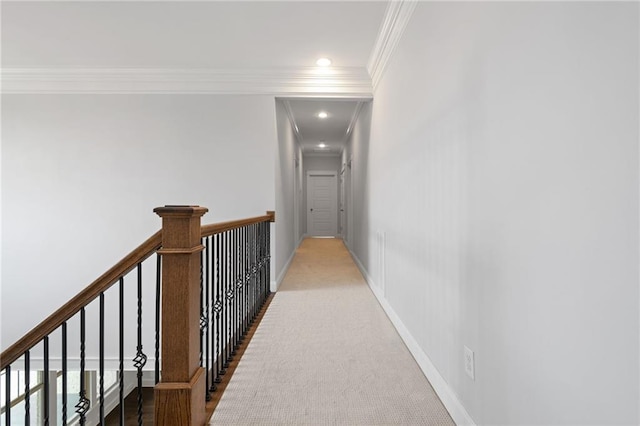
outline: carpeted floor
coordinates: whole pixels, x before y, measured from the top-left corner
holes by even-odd
[[[305,239],[298,250],[287,274],[240,362],[211,420],[215,425],[454,425],[452,420],[371,292],[340,239]]]

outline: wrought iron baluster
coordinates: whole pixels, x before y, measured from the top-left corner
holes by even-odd
[[[155,385],[160,381],[160,316],[161,294],[161,255],[156,252],[156,288],[155,311]]]
[[[256,286],[254,290],[254,305],[253,322],[256,319],[258,312],[260,304],[259,302],[260,298],[260,291],[262,284],[262,264],[263,266],[261,239],[261,223],[256,224],[257,242],[257,255],[258,261],[257,266],[258,268],[256,282]]]
[[[251,324],[254,323],[257,315],[260,285],[261,285],[261,268],[260,245],[260,223],[255,224],[256,246],[256,260],[257,258],[256,266],[257,268],[255,282],[252,293],[252,307]]]
[[[231,288],[234,293],[234,297],[232,307],[232,326],[231,355],[235,356],[238,345],[238,320],[237,322],[238,314],[238,302],[240,291],[241,290],[238,286],[235,275],[236,267],[234,259],[235,253],[235,230],[230,230],[230,237],[231,240],[230,245],[229,257],[230,267],[230,276]]]
[[[210,389],[210,334],[210,289],[209,285],[210,281],[210,269],[209,260],[210,238],[206,236],[205,243],[204,259],[205,263],[205,278],[204,282],[205,290],[205,319],[206,323],[205,330],[205,389],[206,402],[211,400]]]
[[[265,222],[263,226],[263,233],[264,253],[265,263],[264,268],[265,280],[263,292],[263,300],[262,304],[264,305],[266,301],[266,297],[268,290],[270,286],[270,278],[267,271],[268,271],[269,259],[268,255],[269,249],[269,242],[267,238],[267,230],[270,225],[270,222]]]
[[[225,342],[226,346],[226,355],[225,369],[228,368],[232,356],[233,338],[232,330],[233,322],[233,316],[234,312],[233,307],[235,292],[235,286],[232,279],[231,270],[231,232],[227,230],[225,253],[225,260],[227,267],[225,272],[225,276],[227,292],[227,304],[228,308],[226,317],[228,318],[227,325],[227,334]]]
[[[80,419],[79,418],[80,425],[85,425],[86,419],[86,414],[90,407],[90,402],[86,395],[85,370],[85,339],[86,331],[85,308],[83,307],[80,311],[80,384],[79,401],[75,407]]]
[[[124,352],[124,278],[120,276],[119,281],[119,413],[120,425],[124,425]]]
[[[30,354],[27,350],[24,355],[25,373],[25,392],[24,396],[25,406],[25,425],[30,425]]]
[[[105,415],[104,408],[104,375],[105,371],[104,360],[104,341],[105,337],[104,332],[104,293],[100,293],[99,300],[99,419],[100,425],[104,425],[104,419]]]
[[[254,226],[255,244],[255,269],[253,287],[253,299],[251,302],[251,322],[253,323],[254,319],[256,315],[256,308],[259,306],[256,302],[256,298],[258,287],[260,284],[260,235],[260,225],[256,223]]]
[[[265,226],[265,274],[266,278],[265,295],[265,303],[270,291],[271,287],[270,264],[270,251],[271,243],[269,234],[270,230],[271,223],[266,221]]]
[[[141,263],[137,263],[137,349],[136,356],[133,360],[135,366],[137,370],[137,413],[138,425],[142,426],[143,422],[143,405],[142,378],[143,374],[142,370],[147,360],[147,356],[143,353],[142,336],[142,270]]]
[[[264,225],[264,221],[258,225],[259,235],[259,243],[258,241],[259,249],[259,254],[260,260],[259,264],[260,268],[260,282],[258,292],[258,307],[259,305],[258,311],[262,306],[262,298],[264,282],[264,268],[265,264],[264,255],[264,231],[263,233]]]
[[[236,273],[236,285],[239,291],[238,304],[237,326],[239,335],[239,342],[243,341],[241,322],[242,314],[242,297],[245,286],[243,267],[243,257],[244,253],[242,248],[243,232],[243,227],[237,228],[235,254],[235,262],[237,266]]]
[[[270,226],[270,222],[265,222],[264,227],[264,238],[265,260],[265,279],[264,298],[263,305],[265,304],[271,287],[271,278],[269,273],[270,261],[270,242],[268,234]]]
[[[250,285],[250,246],[249,242],[250,236],[250,225],[244,226],[244,282],[247,287]],[[243,303],[243,309],[246,304],[247,303]]]
[[[216,374],[215,383],[220,383],[221,379],[220,377],[223,365],[222,364],[222,335],[221,318],[220,314],[223,307],[224,296],[222,294],[222,288],[220,270],[220,259],[221,255],[220,252],[221,246],[220,241],[221,237],[220,234],[216,234],[215,238],[216,242],[216,249],[215,253],[216,265],[216,303],[214,307],[216,314],[216,370]]]
[[[256,226],[257,236],[257,245],[258,269],[257,280],[256,284],[254,306],[255,304],[254,313],[254,321],[257,316],[260,306],[260,300],[261,290],[263,283],[263,279],[262,275],[263,271],[262,241],[262,233],[261,229],[262,223],[258,223]]]
[[[255,267],[255,260],[254,262],[255,254],[255,224],[252,224],[251,227],[252,255],[252,276],[249,285],[250,291],[248,292],[247,299],[246,329],[248,330],[250,326],[252,319],[253,304],[252,298],[253,290],[255,286],[255,275],[254,271]]]
[[[249,295],[249,299],[247,303],[247,330],[253,323],[253,316],[255,305],[255,299],[256,287],[257,281],[255,275],[251,284],[251,291]],[[253,236],[254,241],[256,237],[256,230],[257,224],[251,225]]]
[[[251,289],[252,289],[250,280],[248,280],[246,275],[247,271],[245,266],[243,273],[244,282],[243,283],[244,295],[243,304],[242,321],[243,335],[246,335],[248,328],[248,322],[249,302],[251,295]],[[251,225],[248,225],[242,232],[248,233]],[[246,237],[245,242],[246,244]]]
[[[239,270],[238,263],[239,259],[238,252],[238,229],[233,229],[233,248],[232,246],[233,253],[233,280],[236,291],[238,295],[241,295],[243,290],[243,283],[239,276]],[[234,328],[235,337],[234,354],[235,356],[236,351],[243,339],[239,321],[240,315],[240,302],[239,304],[240,297],[236,297],[235,305]]]
[[[246,306],[247,302],[246,297],[243,297],[242,304],[242,311],[241,322],[243,330],[244,330],[245,326],[246,310]],[[245,274],[244,285],[246,288],[250,288],[250,276],[246,275],[247,271],[245,269]],[[250,228],[250,224],[246,228],[248,234]],[[246,296],[246,293],[245,295],[242,296]]]
[[[265,228],[268,226],[269,222],[263,222],[261,227],[262,229],[262,244],[263,268],[263,284],[261,290],[261,308],[263,307],[266,300],[266,288],[269,284],[269,278],[266,274],[267,260],[266,255],[267,251],[266,244],[267,244],[266,237],[266,232]]]
[[[262,241],[262,226],[265,222],[261,222],[257,224],[258,234],[258,284],[256,287],[256,295],[254,317],[254,321],[257,316],[262,306],[261,302],[262,300],[262,288],[264,285],[264,249]]]
[[[256,262],[255,265],[256,271],[254,277],[253,285],[251,293],[250,310],[250,319],[249,324],[252,325],[255,319],[256,311],[256,291],[258,287],[259,277],[259,257],[258,232],[259,224],[254,224],[255,253]]]
[[[5,369],[5,425],[11,425],[11,367],[9,364]]]
[[[62,424],[65,425],[67,424],[67,405],[68,401],[67,394],[67,323],[63,321],[61,330],[62,334],[62,346],[61,350],[62,354],[62,416]]]
[[[227,232],[222,233],[221,264],[223,268],[221,275],[222,277],[223,301],[222,322],[222,346],[221,350],[222,356],[222,364],[221,375],[226,374],[226,369],[228,366],[228,327],[227,329],[229,306],[228,280],[227,248],[227,241],[228,239]]]
[[[222,308],[222,345],[221,349],[222,355],[222,374],[226,374],[226,368],[228,365],[227,361],[228,339],[228,328],[227,328],[229,308],[228,282],[227,271],[228,267],[227,262],[227,234],[225,231],[222,235],[221,246],[221,258],[220,260],[222,268],[221,274],[222,284],[223,310]]]
[[[209,236],[209,256],[208,260],[210,267],[210,274],[209,278],[211,311],[210,314],[210,334],[211,342],[210,340],[211,372],[211,377],[209,389],[209,392],[214,392],[216,389],[215,380],[217,376],[217,361],[214,365],[214,361],[216,357],[216,329],[217,321],[215,320],[216,314],[216,302],[215,263],[215,236]]]
[[[43,340],[44,350],[43,348],[44,366],[43,376],[44,386],[44,405],[44,417],[43,421],[45,426],[49,426],[49,416],[50,412],[49,407],[50,387],[49,374],[49,337],[45,336]]]
[[[243,249],[244,231],[245,227],[240,227],[237,231],[236,250],[235,248],[237,268],[237,285],[240,292],[239,297],[238,310],[237,325],[240,336],[240,342],[244,341],[242,329],[242,324],[244,300],[243,297],[246,290],[246,283],[244,273],[244,247]]]
[[[199,316],[199,366],[203,368],[204,362],[203,356],[204,350],[203,346],[204,342],[204,332],[205,328],[204,315],[204,303],[203,299],[204,291],[204,278],[203,267],[204,251],[200,251],[200,264],[199,273],[200,277],[199,282],[199,288],[200,292],[199,297],[200,304],[199,311],[200,309]],[[203,240],[201,237],[200,242],[202,246]]]
[[[270,250],[271,239],[270,238],[271,226],[270,222],[267,222],[266,230],[267,252],[267,272],[266,274],[268,278],[269,282],[268,286],[267,287],[267,293],[266,291],[267,296],[271,293],[271,289],[270,282],[271,278],[270,267],[271,266],[270,259],[271,259]]]

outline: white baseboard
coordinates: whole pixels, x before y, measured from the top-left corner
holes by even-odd
[[[356,255],[349,249],[351,255],[373,293],[421,369],[429,381],[438,396],[456,424],[474,426],[475,423],[464,407],[462,403],[443,377],[438,371],[431,360],[422,349],[395,312],[373,280]]]
[[[283,280],[292,262],[298,248],[304,239],[306,235],[302,235],[301,237],[295,246],[291,254],[277,278],[275,282],[273,280],[271,283],[271,291],[276,292]]]

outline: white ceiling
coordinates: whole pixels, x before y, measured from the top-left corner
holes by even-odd
[[[12,69],[45,69],[51,74],[63,70],[140,70],[207,70],[227,75],[227,80],[258,70],[276,73],[284,69],[309,69],[315,67],[315,60],[324,56],[333,59],[332,69],[367,74],[367,66],[383,25],[388,5],[386,1],[228,1],[84,1],[2,1],[1,28],[2,45],[1,56],[4,75]],[[289,103],[291,114],[299,130],[298,135],[306,152],[310,152],[323,139],[339,153],[358,104],[355,100],[291,99]],[[315,115],[321,108],[330,114],[326,120],[319,120]]]
[[[304,152],[313,155],[339,155],[342,151],[353,122],[359,109],[359,104],[363,101],[347,100],[315,99],[293,99],[285,101],[290,111],[291,116],[296,127],[298,139]],[[321,112],[325,112],[329,115],[325,119],[317,116]],[[320,143],[325,144],[326,148],[319,148]]]
[[[305,2],[185,1],[78,1],[64,2],[2,1],[2,67],[71,67],[84,68],[107,67],[248,69],[253,68],[305,67],[314,66],[317,58],[325,55],[332,58],[334,67],[365,67],[379,30],[386,7],[386,2],[351,2],[339,1]]]

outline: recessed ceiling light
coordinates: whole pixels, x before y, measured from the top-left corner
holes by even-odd
[[[317,116],[322,119],[329,117],[328,116],[328,114],[326,112],[322,111],[317,114]]]
[[[321,143],[317,146],[320,148],[325,148],[326,146],[326,144],[322,143]]]
[[[326,67],[330,66],[332,62],[331,59],[327,58],[321,58],[316,61],[317,66]]]

